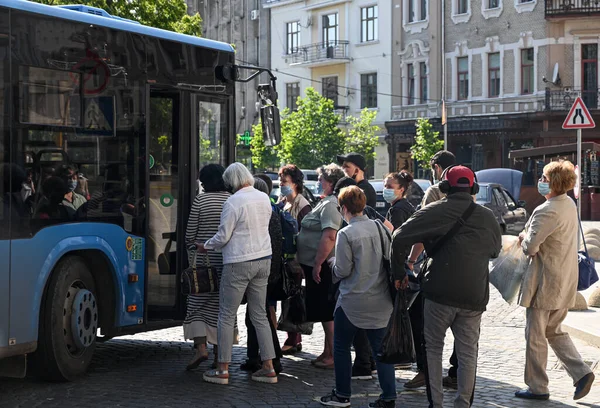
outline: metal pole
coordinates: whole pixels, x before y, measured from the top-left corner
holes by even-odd
[[[446,116],[446,123],[444,125],[444,150],[448,150],[448,145],[447,128],[447,114]]]
[[[582,176],[582,130],[577,128],[577,155],[578,175],[579,179],[577,185],[577,191],[578,195],[577,204],[579,217],[581,217],[581,199],[582,201],[581,192],[581,185],[583,177]]]
[[[441,66],[442,80],[442,101],[445,103],[441,106],[445,109],[446,93],[446,69],[445,46],[445,4],[446,2],[442,0],[441,5],[441,22],[442,20],[441,29],[441,54],[442,62]],[[447,123],[448,117],[447,112],[442,112],[442,115],[446,114],[445,115],[446,122],[443,126],[444,130],[444,150],[448,150]]]

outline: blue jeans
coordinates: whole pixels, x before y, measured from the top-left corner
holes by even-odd
[[[351,376],[352,370],[351,347],[358,328],[351,323],[340,306],[334,313],[334,360],[336,383],[336,393],[339,397],[350,398],[351,394]],[[383,392],[380,398],[386,401],[395,400],[397,395],[396,390],[395,373],[394,366],[389,364],[384,364],[376,361],[378,375],[380,386]],[[385,327],[380,329],[369,329],[365,330],[374,356],[375,357],[381,346],[386,331]]]

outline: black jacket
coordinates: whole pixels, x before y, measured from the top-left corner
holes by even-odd
[[[357,183],[358,188],[359,187],[365,193],[367,201],[366,204],[371,207],[376,208],[377,196],[374,187],[365,179],[364,179]]]
[[[488,266],[490,258],[496,258],[501,250],[502,236],[500,227],[493,213],[485,207],[478,205],[471,216],[454,237],[445,243],[428,263],[428,267],[421,286],[425,298],[440,304],[475,311],[484,311],[489,300],[489,273]],[[426,251],[431,251],[436,243],[440,239],[453,227],[472,201],[472,197],[467,193],[458,193],[426,206],[418,211],[393,234],[392,247],[392,266],[397,280],[405,277],[404,256],[408,248],[417,243],[423,243]]]
[[[402,199],[397,201],[392,205],[388,211],[386,218],[391,222],[395,230],[399,228],[403,224],[414,214],[415,210],[414,206],[406,199]]]

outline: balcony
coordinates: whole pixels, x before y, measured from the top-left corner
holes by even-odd
[[[269,8],[277,6],[284,5],[300,1],[301,0],[261,0],[261,4],[266,8]]]
[[[545,111],[568,111],[572,106],[576,98],[580,96],[589,110],[597,110],[600,106],[600,89],[581,91],[583,90],[575,90],[571,88],[566,88],[559,90],[552,90],[547,87],[545,95]]]
[[[342,63],[346,63],[350,61],[348,53],[349,47],[349,41],[328,41],[299,47],[295,53],[286,55],[287,60],[290,65],[301,65],[311,67],[331,65]]]
[[[600,15],[600,0],[545,0],[545,17],[566,17],[589,16]]]

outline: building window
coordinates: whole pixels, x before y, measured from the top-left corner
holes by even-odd
[[[408,22],[411,23],[415,21],[416,14],[415,11],[415,5],[416,7],[415,1],[417,0],[408,0]]]
[[[521,4],[533,2],[535,0],[519,0],[520,5]]]
[[[297,100],[300,95],[300,88],[299,83],[295,82],[296,83],[290,83],[286,84],[286,96],[287,102],[286,106],[292,111],[297,111]]]
[[[489,81],[488,92],[489,97],[498,97],[500,93],[500,53],[492,53],[488,55],[488,77]]]
[[[338,89],[337,91],[338,83],[338,76],[333,76],[331,77],[326,77],[322,79],[322,95],[326,98],[332,100],[334,104],[334,108],[337,109],[338,105]]]
[[[521,94],[529,94],[533,93],[534,89],[534,48],[530,48],[526,49],[521,49]]]
[[[370,74],[361,74],[361,108],[377,108],[377,73],[372,73]]]
[[[457,13],[455,14],[467,14],[468,12],[468,1],[470,0],[454,0],[457,1]]]
[[[457,72],[458,92],[458,100],[464,100],[468,98],[469,80],[469,74],[468,57],[461,57],[457,59],[458,71]]]
[[[339,21],[338,17],[338,13],[331,13],[333,14],[323,15],[323,27],[322,31],[323,41],[323,47],[332,46],[337,46],[338,38]]]
[[[492,9],[500,7],[500,0],[487,0],[487,3],[488,9]]]
[[[365,42],[374,41],[378,39],[378,5],[373,6],[361,8],[361,42]]]
[[[294,22],[286,23],[286,52],[288,55],[297,53],[299,48],[300,42],[300,25],[298,21]]]
[[[598,44],[582,44],[582,58],[581,62],[582,76],[582,98],[587,107],[591,109],[596,109],[598,106]]]
[[[428,78],[427,67],[425,62],[421,62],[420,65],[420,104],[424,104],[428,102]]]
[[[415,73],[414,64],[408,64],[407,66],[408,80],[408,105],[412,105],[415,104]]]
[[[427,18],[427,0],[420,0],[420,17],[421,21],[426,20]]]
[[[427,0],[407,0],[408,4],[408,8],[407,12],[408,16],[408,22],[411,23],[419,21],[425,21],[427,18]]]

